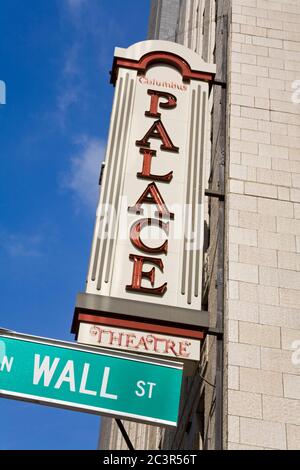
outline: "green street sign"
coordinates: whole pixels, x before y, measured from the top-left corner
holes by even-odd
[[[183,367],[181,363],[177,363],[97,348],[87,347],[82,345],[11,333],[0,334],[0,395],[9,398],[18,399],[75,410],[124,418],[142,422],[176,426],[177,423]]]

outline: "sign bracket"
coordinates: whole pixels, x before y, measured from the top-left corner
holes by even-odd
[[[221,330],[217,328],[209,328],[207,331],[207,335],[209,335],[217,337],[217,339],[223,339],[224,335],[224,334],[223,330]]]
[[[206,189],[205,192],[205,196],[209,197],[213,197],[217,198],[221,201],[223,201],[225,200],[225,196],[224,192],[210,189]]]
[[[115,419],[116,422],[123,437],[127,445],[129,450],[133,451],[135,450],[130,439],[124,426],[121,420],[119,419]]]

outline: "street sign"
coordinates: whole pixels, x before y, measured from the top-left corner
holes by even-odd
[[[83,346],[76,344],[11,333],[0,334],[0,395],[7,397],[75,410],[157,424],[176,426],[178,414],[183,367],[181,363],[146,358],[132,354]]]

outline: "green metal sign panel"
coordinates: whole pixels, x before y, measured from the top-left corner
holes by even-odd
[[[56,341],[16,334],[0,335],[0,395],[10,398],[21,399],[75,410],[126,418],[144,422],[176,426],[178,414],[182,376],[182,364],[147,358],[132,354],[127,354],[87,347],[77,344]]]

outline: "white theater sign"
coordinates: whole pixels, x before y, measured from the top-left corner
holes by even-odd
[[[207,138],[208,100],[210,87],[215,73],[215,66],[203,62],[199,55],[178,44],[162,41],[145,41],[124,49],[116,48],[111,81],[116,87],[101,190],[85,294],[80,294],[75,310],[73,330],[77,335],[81,323],[94,324],[97,317],[105,318],[105,324],[117,329],[125,321],[127,330],[150,331],[148,325],[160,325],[164,333],[179,339],[175,342],[180,350],[180,341],[191,336],[191,332],[196,330],[198,345],[208,324],[207,315],[201,311],[204,214],[205,148]],[[162,349],[151,353],[170,355]],[[88,327],[82,326],[80,335]]]
[[[158,355],[168,357],[173,359],[190,360],[199,360],[199,355],[200,351],[198,339],[173,336],[167,334],[151,332],[147,331],[133,330],[99,324],[80,323],[79,331],[77,340],[81,343],[115,349],[126,350],[139,353]]]

